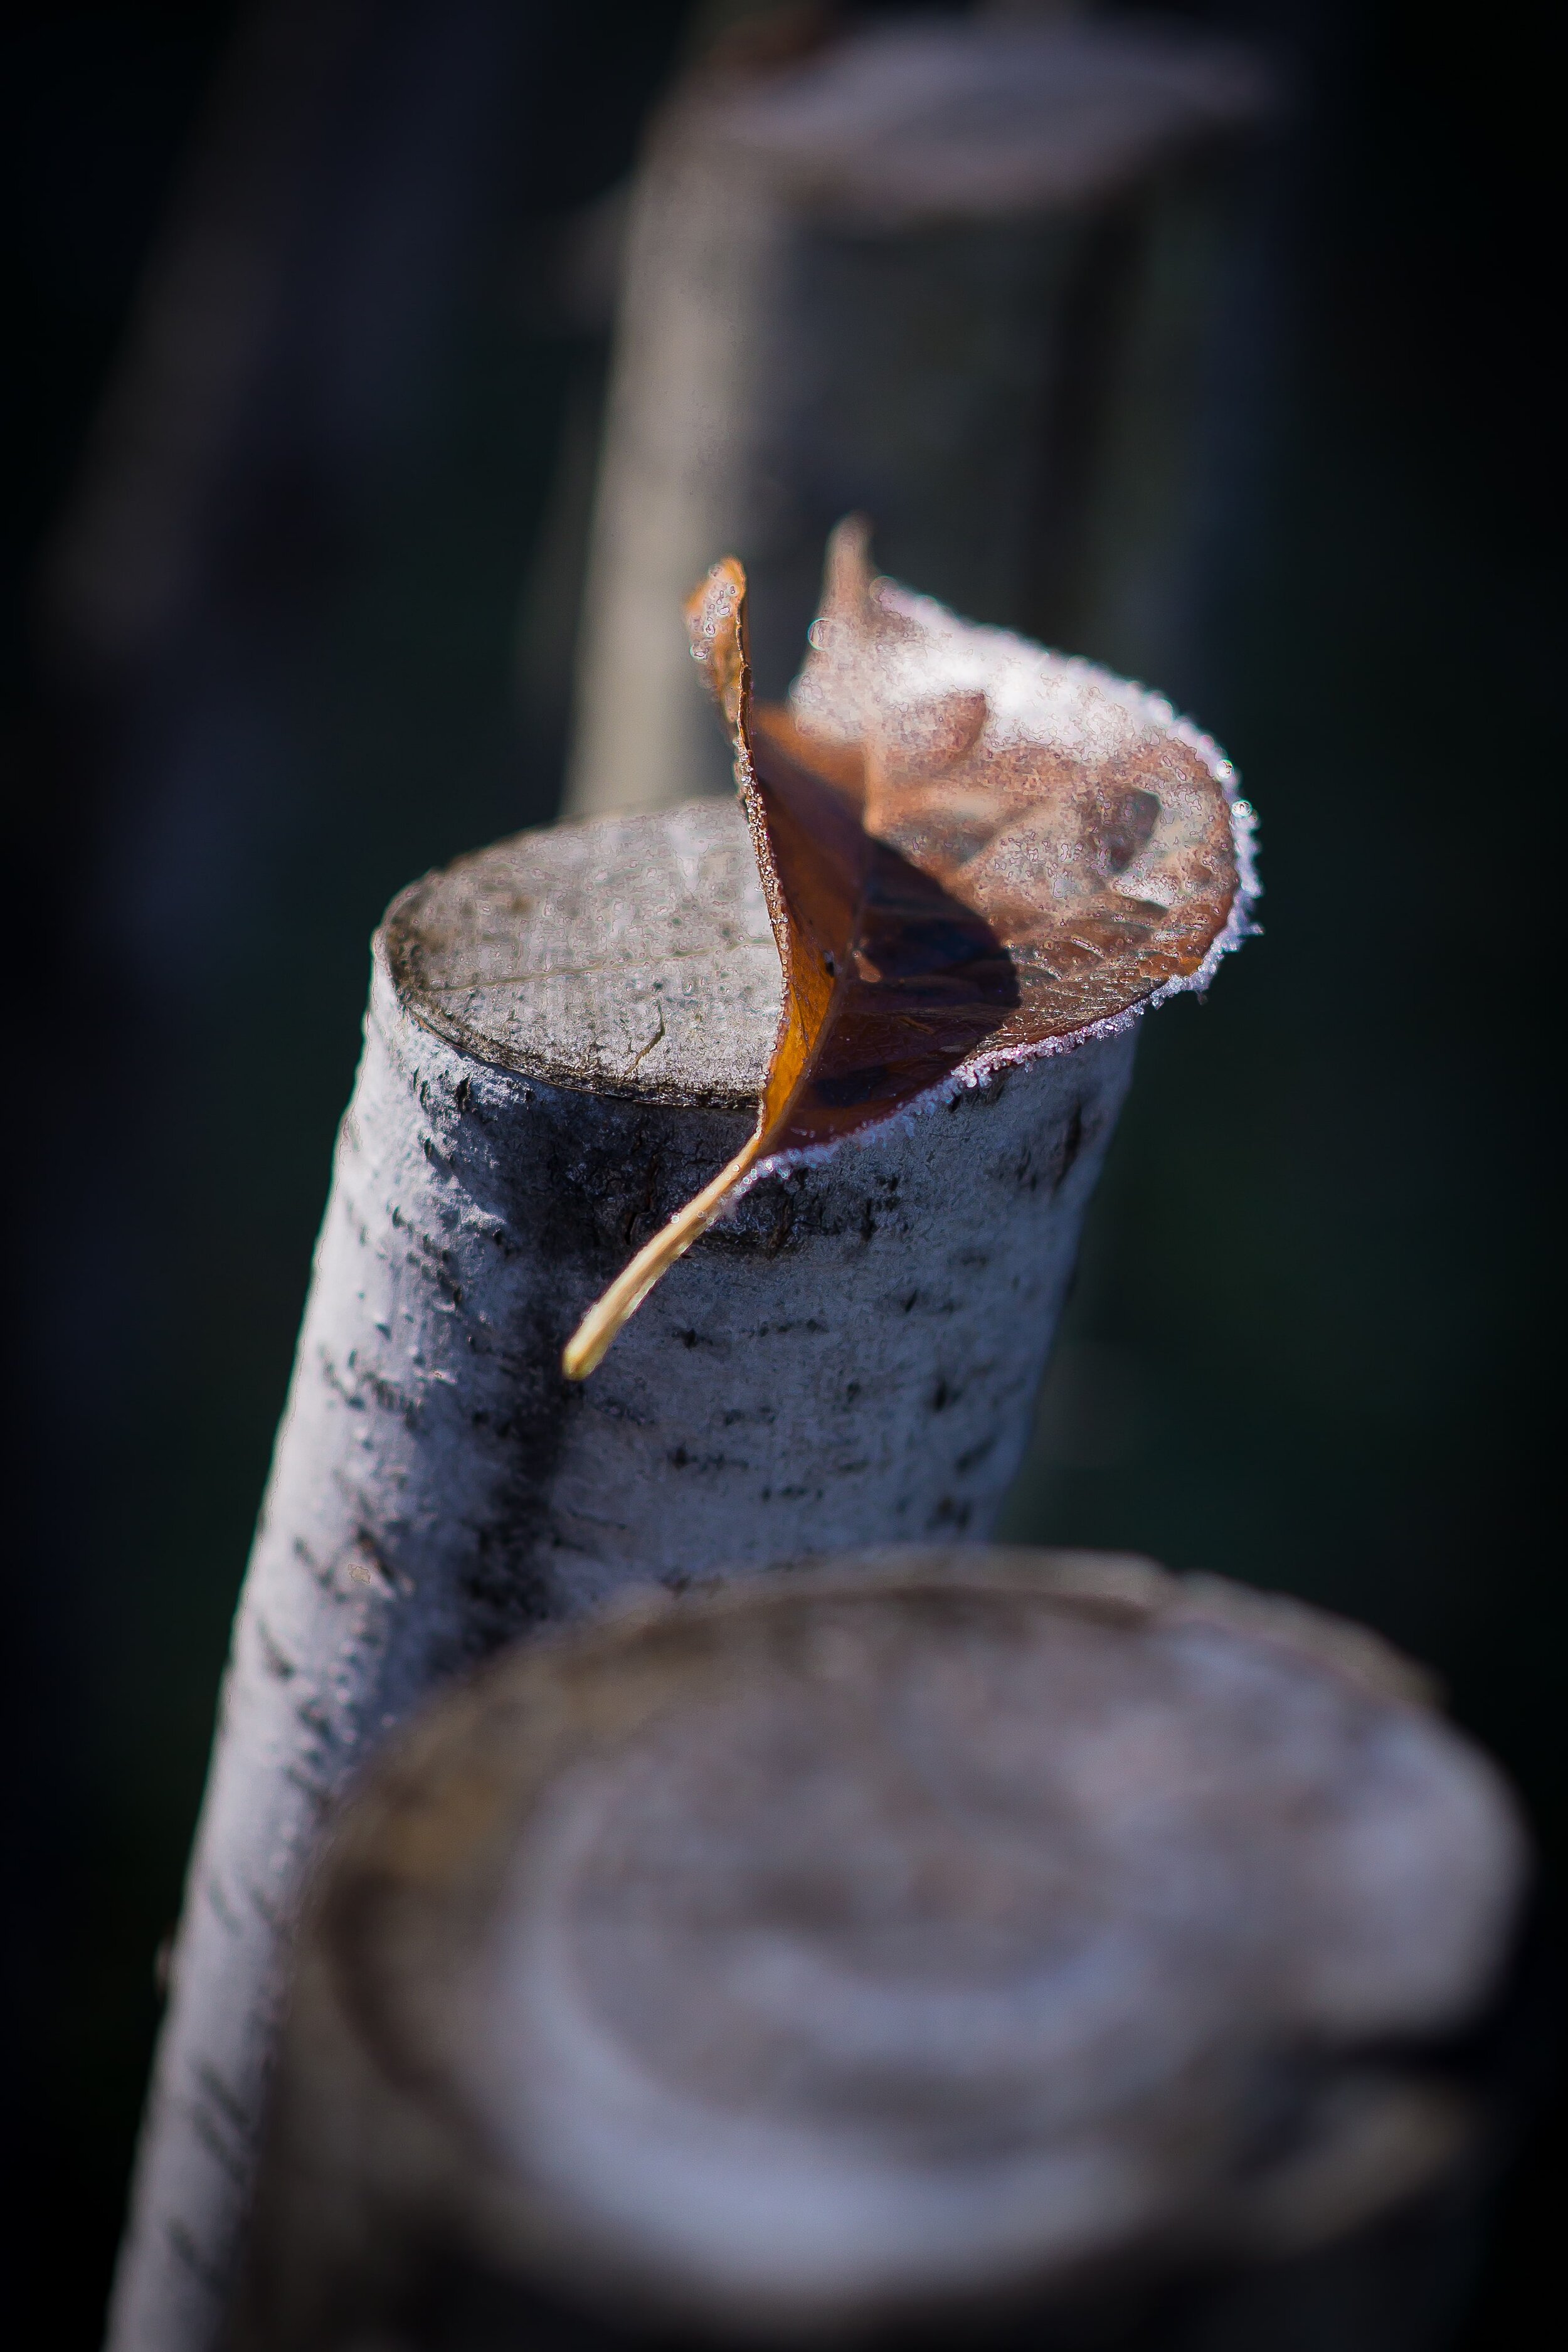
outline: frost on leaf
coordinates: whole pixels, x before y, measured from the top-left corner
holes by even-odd
[[[563,1359],[569,1376],[585,1378],[662,1273],[758,1177],[816,1155],[918,1102],[1128,1021],[1164,994],[1205,983],[1219,955],[1246,934],[1252,886],[1247,805],[1231,798],[1232,772],[1214,746],[1142,690],[1000,631],[976,627],[870,573],[865,526],[852,520],[835,532],[810,655],[785,706],[752,706],[746,650],[743,572],[732,558],[718,563],[687,606],[693,647],[733,738],[737,785],[754,844],[784,976],[783,1011],[754,1133],[729,1165],[641,1251],[581,1324]]]

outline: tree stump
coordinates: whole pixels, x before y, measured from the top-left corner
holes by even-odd
[[[1211,162],[1266,110],[1268,83],[1248,52],[1182,26],[971,20],[872,26],[766,71],[703,66],[677,89],[654,128],[634,192],[589,562],[567,807],[578,813],[662,804],[727,788],[727,767],[688,661],[679,604],[721,549],[742,560],[752,585],[752,650],[761,695],[782,695],[814,613],[822,541],[847,510],[869,514],[885,566],[969,616],[1082,647],[1103,627],[1110,657],[1145,677],[1162,677],[1168,654],[1156,608],[1169,603],[1226,204]]]
[[[672,1271],[585,1387],[561,1377],[561,1344],[632,1251],[727,1160],[749,1129],[778,1013],[780,970],[744,824],[733,802],[522,835],[423,880],[396,900],[376,941],[364,1055],[342,1129],[293,1381],[237,1626],[113,2310],[114,2352],[206,2352],[229,2289],[302,1871],[345,1778],[432,1685],[531,1627],[579,1614],[630,1582],[686,1579],[872,1539],[989,1529],[1022,1450],[1089,1197],[1131,1072],[1131,1034],[1096,1037],[910,1117],[799,1176],[761,1186]]]
[[[343,1818],[313,1894],[283,2053],[237,2341],[238,2352],[496,2352],[509,2345],[1119,2344],[1153,2352],[1411,2352],[1443,2342],[1455,2319],[1451,2259],[1488,2119],[1441,2050],[1496,1995],[1526,1871],[1522,1833],[1499,1776],[1431,1707],[1419,1675],[1368,1633],[1291,1603],[1121,1557],[920,1547],[857,1556],[678,1603],[658,1596],[574,1636],[515,1652],[435,1706],[379,1765]]]

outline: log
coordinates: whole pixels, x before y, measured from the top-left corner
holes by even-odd
[[[363,1058],[342,1132],[290,1393],[237,1619],[111,2318],[114,2352],[208,2352],[231,2286],[302,1873],[342,1785],[430,1687],[531,1628],[579,1615],[636,1580],[665,1583],[888,1537],[988,1531],[1023,1449],[1084,1212],[1131,1067],[1131,1031],[1103,1034],[968,1089],[795,1176],[762,1185],[672,1271],[585,1387],[561,1377],[562,1342],[635,1247],[727,1160],[751,1126],[778,1013],[779,965],[745,825],[733,802],[525,834],[424,879],[395,901],[375,942]]]
[[[1486,2168],[1488,2093],[1454,2063],[1454,2042],[1499,1993],[1527,1873],[1525,1841],[1501,1779],[1436,1713],[1419,1674],[1364,1631],[1258,1592],[1114,1556],[910,1546],[676,1601],[655,1594],[582,1633],[512,1654],[426,1712],[349,1808],[313,1891],[271,2117],[236,2351],[500,2352],[500,2347],[868,2343],[1138,2346],[1140,2352],[1426,2352],[1458,2324],[1456,2261]]]
[[[845,511],[868,512],[886,566],[972,617],[1088,649],[1143,677],[1164,676],[1174,558],[1227,199],[1210,159],[1258,121],[1269,97],[1249,53],[1182,26],[928,20],[866,28],[763,73],[701,65],[675,91],[652,130],[633,194],[587,581],[566,807],[575,813],[667,804],[729,782],[675,618],[680,599],[721,547],[740,556],[752,585],[752,656],[762,696],[781,695],[814,612],[822,540]]]

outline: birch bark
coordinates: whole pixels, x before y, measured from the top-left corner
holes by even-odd
[[[1130,1030],[1019,1067],[749,1196],[672,1271],[585,1386],[560,1376],[561,1343],[627,1255],[728,1158],[749,1129],[777,1016],[779,967],[743,821],[731,802],[522,835],[413,886],[376,937],[363,1058],[341,1134],[299,1354],[238,1616],[111,2315],[112,2352],[205,2352],[218,2340],[233,2282],[302,1873],[343,1784],[427,1689],[534,1625],[577,1616],[619,1590],[868,1541],[988,1530],[1020,1455],[1087,1202],[1131,1069]]]

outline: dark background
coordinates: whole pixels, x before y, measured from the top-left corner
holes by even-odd
[[[554,812],[607,310],[603,195],[626,171],[643,110],[692,30],[678,0],[275,0],[267,7],[23,5],[4,32],[4,747],[11,787],[9,1071],[16,1528],[5,1721],[16,1830],[6,1864],[18,2285],[48,2298],[23,2340],[89,2348],[96,2339],[155,2012],[154,1953],[175,1912],[225,1640],[288,1370],[335,1125],[353,1076],[370,929],[393,889],[432,863]],[[1508,0],[1479,20],[1374,0],[1238,0],[1184,12],[1244,28],[1280,59],[1296,97],[1259,169],[1215,376],[1193,676],[1158,680],[1221,736],[1263,819],[1266,933],[1215,987],[1151,1023],[1010,1532],[1132,1548],[1299,1592],[1368,1619],[1441,1668],[1458,1713],[1511,1769],[1561,1871],[1565,1777],[1555,1712],[1568,1634],[1556,1538],[1553,1370],[1562,1325],[1548,1108],[1559,907],[1555,669],[1563,621],[1552,530],[1542,249],[1550,80],[1532,12]],[[1565,2136],[1548,2107],[1510,2200],[1466,2345],[1514,2346],[1554,2306]]]

